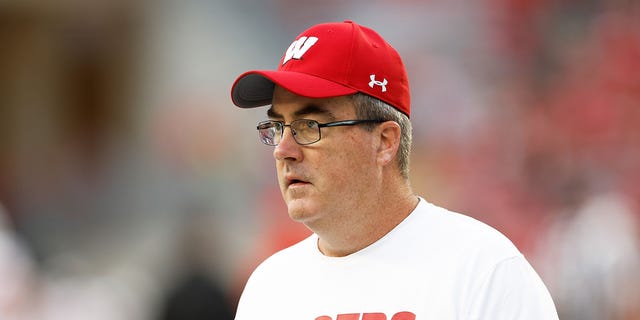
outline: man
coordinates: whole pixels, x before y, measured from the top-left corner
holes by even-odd
[[[542,281],[514,245],[500,233],[477,220],[440,208],[413,194],[408,179],[408,164],[411,136],[409,84],[403,63],[397,52],[373,30],[350,21],[315,25],[300,34],[286,51],[276,71],[250,71],[241,75],[233,85],[231,93],[233,103],[242,108],[271,105],[267,112],[269,119],[257,125],[260,140],[274,149],[279,184],[291,218],[306,225],[314,234],[305,240],[268,258],[251,274],[239,302],[236,320],[276,319],[315,320],[512,319],[558,319],[554,304]]]

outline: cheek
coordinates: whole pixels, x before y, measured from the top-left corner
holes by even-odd
[[[363,147],[363,144],[355,144],[346,145],[344,148],[337,149],[331,152],[331,157],[323,160],[326,165],[323,169],[323,180],[331,185],[336,192],[350,192],[359,190],[358,185],[367,183],[368,178],[372,178],[375,169],[371,166],[375,166],[374,158],[369,148]]]

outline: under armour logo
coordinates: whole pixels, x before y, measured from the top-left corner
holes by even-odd
[[[386,86],[388,82],[384,77],[383,80],[384,81],[377,81],[375,78],[375,74],[371,74],[370,76],[370,80],[371,80],[368,85],[372,88],[376,85],[381,86],[381,90],[382,92],[386,92]]]
[[[282,64],[283,65],[292,59],[301,59],[302,56],[318,41],[318,37],[309,37],[303,36],[296,40],[291,43],[285,54]]]

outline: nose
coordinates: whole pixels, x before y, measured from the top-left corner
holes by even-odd
[[[276,160],[283,160],[298,161],[302,160],[301,146],[295,141],[294,136],[290,127],[288,128],[289,130],[285,127],[282,137],[278,145],[274,149],[273,153]]]

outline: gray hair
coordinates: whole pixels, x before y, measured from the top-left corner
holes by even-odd
[[[362,93],[357,93],[351,96],[355,107],[356,116],[360,119],[382,119],[398,123],[401,129],[401,138],[397,156],[399,171],[405,179],[409,179],[409,162],[412,139],[412,126],[408,116],[390,105],[378,99]],[[367,128],[372,131],[373,125]]]

